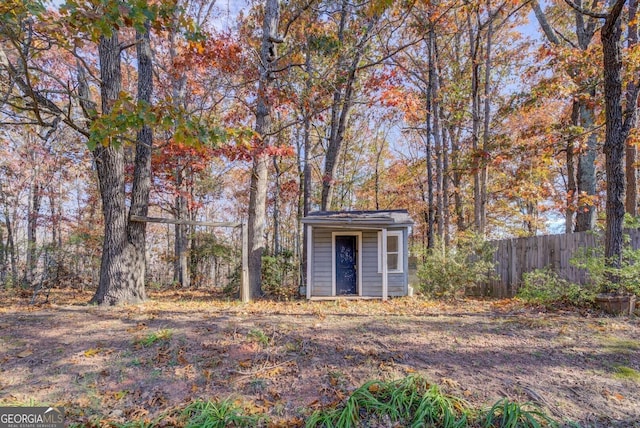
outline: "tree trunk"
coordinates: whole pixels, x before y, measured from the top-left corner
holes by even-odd
[[[435,169],[435,198],[436,216],[435,220],[437,225],[436,232],[441,244],[444,242],[444,210],[445,210],[443,198],[443,166],[442,143],[440,125],[440,109],[439,102],[440,96],[439,92],[438,59],[434,23],[431,24],[429,40],[430,46],[429,53],[430,57],[429,62],[429,80],[431,84],[431,99],[433,126],[432,132],[434,141]]]
[[[576,213],[575,232],[593,229],[595,223],[596,213],[593,199],[596,193],[596,183],[595,164],[597,145],[597,136],[593,131],[595,120],[594,108],[587,106],[583,100],[574,99],[572,109],[571,123],[575,126],[581,125],[589,134],[586,151],[580,151],[578,162],[577,182],[574,174],[575,148],[575,138],[570,138],[567,145],[567,205],[565,229],[569,234],[572,230],[574,213]],[[574,9],[575,29],[579,49],[586,52],[588,49],[596,29],[596,18],[589,17],[586,23],[583,14]],[[538,2],[534,0],[532,6],[537,19],[548,40],[556,46],[562,45],[561,41],[547,20]],[[588,95],[593,98],[596,94],[592,89],[584,89],[585,85],[589,88],[596,83],[588,80],[586,83],[577,81],[579,70],[568,68],[567,73],[576,83],[582,86],[581,91],[588,91]],[[576,98],[581,96],[577,93]],[[581,1],[577,3],[582,5]],[[578,207],[574,208],[577,203]]]
[[[153,141],[152,129],[145,124],[137,133],[136,153],[134,163],[134,174],[131,201],[130,215],[148,216],[149,195],[151,186],[151,161]],[[128,222],[128,237],[131,247],[132,258],[135,273],[132,281],[130,294],[136,299],[142,300],[146,299],[145,285],[146,273],[146,222]],[[148,21],[145,26],[146,31],[142,33],[136,32],[136,38],[138,42],[136,48],[138,64],[138,105],[150,105],[153,92],[153,70],[152,53],[150,41],[150,25]]]
[[[452,180],[454,188],[454,207],[456,227],[459,232],[464,231],[466,227],[464,219],[464,205],[462,195],[462,176],[460,162],[460,158],[461,154],[457,136],[451,128],[448,128],[451,142],[452,174]]]
[[[470,44],[469,44],[471,63],[471,109],[472,125],[471,134],[473,154],[473,184],[474,206],[474,227],[476,232],[481,235],[484,235],[484,226],[482,220],[483,216],[482,185],[482,178],[481,173],[483,160],[483,156],[480,150],[479,138],[480,126],[480,76],[479,43],[474,32],[474,28],[471,21],[471,14],[468,15],[469,36]]]
[[[175,234],[174,249],[174,274],[173,281],[181,287],[187,289],[190,285],[190,280],[188,256],[188,245],[189,241],[188,232],[188,225],[182,224],[176,224],[174,227]],[[188,219],[187,201],[182,193],[184,189],[183,182],[183,170],[179,166],[176,170],[176,187],[179,193],[175,198],[174,213],[175,211],[175,218],[184,220]]]
[[[570,138],[567,142],[566,151],[567,183],[567,197],[565,219],[565,233],[574,233],[574,217],[577,198],[577,187],[575,169],[575,138]],[[574,99],[572,106],[571,124],[574,126],[578,126],[579,122],[579,103]]]
[[[273,202],[273,225],[274,229],[273,238],[273,255],[276,256],[281,253],[280,220],[280,201],[281,183],[280,185],[281,172],[277,157],[274,156],[272,160],[275,173],[274,193]]]
[[[11,218],[11,214],[8,208],[5,205],[4,211],[5,225],[7,232],[7,241],[6,245],[5,250],[8,254],[8,258],[10,261],[11,281],[14,282],[18,280],[18,265],[17,254],[15,246],[14,233],[13,223]]]
[[[4,284],[6,280],[6,274],[8,269],[7,262],[8,261],[7,256],[6,245],[4,239],[4,233],[2,228],[0,228],[0,284]]]
[[[638,172],[637,145],[630,142],[626,144],[625,163],[626,191],[625,207],[626,205],[626,212],[635,217],[638,215]],[[627,45],[629,50],[634,49],[638,42],[637,9],[637,0],[629,0],[629,7],[628,30]],[[627,106],[632,103],[631,95],[636,90],[634,82],[630,82],[627,87]],[[633,122],[632,127],[637,125]]]
[[[146,299],[145,287],[146,261],[145,254],[146,222],[128,222],[125,198],[125,163],[123,145],[119,142],[112,141],[108,146],[98,146],[93,152],[99,181],[105,225],[103,248],[98,289],[92,299],[92,303],[107,305],[138,303]],[[122,81],[120,47],[117,32],[110,37],[101,37],[98,48],[100,63],[102,110],[104,114],[108,114],[119,96]],[[130,214],[143,216],[147,214],[150,183],[150,169],[152,137],[151,128],[145,126],[138,131]],[[137,35],[140,41],[137,45],[138,63],[138,98],[140,103],[150,104],[152,88],[152,65],[148,26],[145,35]]]
[[[259,73],[260,74],[257,99],[255,131],[262,139],[259,149],[255,153],[250,181],[249,210],[248,216],[249,266],[249,299],[262,295],[261,278],[262,256],[265,248],[266,212],[266,203],[269,155],[263,150],[269,146],[269,138],[268,133],[271,127],[271,101],[269,97],[269,92],[273,79],[273,65],[277,58],[276,43],[279,39],[277,27],[280,13],[278,0],[266,0],[260,56]]]
[[[491,107],[491,79],[492,59],[491,57],[493,37],[493,19],[490,18],[487,29],[486,40],[484,88],[483,125],[482,154],[482,162],[480,170],[480,190],[481,204],[480,217],[482,228],[481,228],[483,235],[486,231],[487,223],[486,217],[488,200],[488,167],[490,135]],[[487,6],[490,11],[490,0]]]
[[[430,27],[427,40],[428,46],[428,59],[429,63],[428,80],[425,96],[426,100],[426,111],[425,126],[426,130],[425,143],[425,155],[427,178],[427,203],[426,212],[427,234],[427,248],[434,248],[434,203],[433,180],[432,152],[431,141],[433,131],[432,127],[433,111],[433,81],[434,77],[433,68],[432,42],[433,38],[433,26],[430,22]]]
[[[581,152],[578,159],[577,188],[578,196],[578,202],[575,231],[579,232],[591,230],[595,227],[596,218],[595,203],[594,199],[596,194],[596,176],[595,163],[597,152],[597,133],[591,132],[587,139],[586,149]],[[592,130],[595,125],[595,107],[587,106],[585,102],[579,102],[580,122],[584,130]],[[591,90],[590,96],[595,98],[595,90]]]
[[[449,196],[449,145],[445,128],[443,126],[442,131],[443,153],[443,160],[442,164],[443,169],[442,176],[442,197],[443,213],[444,241],[445,247],[448,247],[450,243],[450,231]]]
[[[347,77],[343,85],[336,81],[336,87],[331,108],[331,119],[328,146],[325,159],[324,173],[322,181],[321,210],[327,211],[332,209],[333,196],[336,174],[348,117],[353,103],[353,93],[357,78],[358,65],[368,43],[368,36],[379,17],[375,16],[370,19],[366,28],[363,32],[364,36],[357,44],[350,62],[346,65],[347,58],[341,57],[338,61],[338,75],[340,80],[342,72]],[[340,44],[344,44],[344,35],[350,4],[349,0],[343,0],[342,5],[340,22],[338,30],[338,40]],[[340,52],[347,52],[345,48]]]
[[[303,149],[304,151],[302,181],[302,213],[301,217],[305,217],[309,214],[311,198],[311,177],[310,152],[311,148],[310,135],[311,124],[310,113],[303,103]],[[300,227],[302,230],[302,239],[301,248],[302,246],[300,269],[300,274],[301,284],[307,284],[307,257],[308,251],[307,247],[308,233],[307,228],[300,222]],[[305,57],[306,73],[305,87],[307,95],[311,93],[312,85],[312,75],[313,71],[312,67],[309,41],[307,39],[306,48],[306,59]]]
[[[623,232],[625,181],[623,163],[625,144],[631,125],[635,120],[635,115],[637,99],[637,92],[628,97],[632,101],[627,107],[627,115],[623,120],[622,95],[622,66],[620,41],[621,37],[621,21],[620,16],[626,0],[617,0],[611,8],[601,32],[601,37],[603,53],[605,112],[606,122],[604,146],[607,180],[606,221],[605,252],[606,262],[609,266],[618,268],[622,265]],[[615,276],[610,280],[616,280]]]
[[[175,238],[174,245],[174,264],[173,281],[183,288],[188,288],[191,284],[191,278],[189,270],[188,252],[189,244],[189,229],[187,225],[181,224],[175,224],[174,229]],[[176,188],[177,194],[174,201],[174,215],[176,219],[188,219],[187,201],[185,195],[186,191],[184,183],[186,166],[183,164],[176,167],[175,172]],[[174,69],[170,74],[171,78],[172,100],[173,107],[178,110],[182,107],[185,101],[186,87],[186,76]],[[177,7],[173,19],[172,27],[169,33],[169,54],[172,65],[177,60],[179,55],[177,46],[176,37],[179,26],[180,12]]]
[[[27,242],[26,263],[26,267],[24,279],[27,285],[31,284],[34,279],[35,272],[37,265],[37,223],[40,212],[41,201],[42,197],[42,186],[37,182],[38,178],[38,168],[35,167],[33,181],[30,186],[29,193],[29,203],[27,227]],[[33,156],[32,161],[37,162]]]

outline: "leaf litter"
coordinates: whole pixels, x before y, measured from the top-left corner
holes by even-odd
[[[592,313],[538,311],[512,300],[439,302],[407,298],[382,301],[288,302],[262,301],[246,304],[226,300],[204,290],[151,292],[151,300],[139,306],[102,308],[84,305],[92,296],[73,290],[52,290],[50,304],[32,307],[25,298],[5,293],[0,334],[0,405],[35,403],[64,405],[70,422],[123,422],[139,417],[151,420],[170,410],[200,400],[238,400],[257,412],[267,413],[272,421],[303,421],[315,410],[343,402],[348,395],[371,379],[393,380],[417,373],[439,385],[443,390],[478,407],[489,406],[502,398],[522,402],[533,402],[558,419],[595,427],[632,426],[640,420],[640,383],[632,376],[620,377],[619,366],[640,372],[640,324],[637,318],[611,318]]]

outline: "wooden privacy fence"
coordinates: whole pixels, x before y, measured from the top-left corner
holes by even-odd
[[[574,283],[584,284],[588,278],[585,270],[571,266],[570,261],[578,249],[588,247],[593,247],[604,244],[603,236],[592,231],[567,234],[538,236],[523,238],[516,238],[492,241],[495,248],[494,261],[496,265],[496,274],[494,279],[472,291],[472,294],[499,297],[511,297],[515,295],[522,282],[522,274],[547,267],[557,272],[560,277]],[[630,245],[635,249],[640,249],[640,229],[624,230],[630,237]]]

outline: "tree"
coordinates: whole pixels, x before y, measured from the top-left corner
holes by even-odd
[[[272,102],[270,90],[274,79],[274,68],[278,58],[276,44],[283,42],[278,33],[278,27],[280,12],[279,0],[266,0],[263,20],[259,68],[259,78],[255,117],[255,130],[260,139],[253,157],[253,165],[250,178],[248,225],[249,259],[249,298],[261,296],[261,278],[262,256],[265,249],[265,232],[267,220],[266,212],[269,159],[269,152],[271,125],[271,106]]]
[[[94,158],[98,179],[104,218],[104,236],[99,285],[91,302],[108,305],[139,302],[145,299],[145,224],[131,221],[130,215],[144,215],[147,209],[150,180],[150,157],[152,141],[150,106],[152,87],[152,58],[149,37],[150,25],[149,18],[158,16],[158,6],[148,6],[115,1],[106,1],[96,4],[75,2],[61,6],[62,17],[55,21],[43,15],[44,9],[36,2],[20,3],[22,13],[13,13],[11,25],[3,26],[3,33],[14,50],[0,52],[3,65],[15,89],[7,94],[12,97],[25,97],[30,102],[13,105],[27,112],[40,126],[54,128],[61,122],[86,137]],[[43,86],[41,77],[52,75],[32,62],[42,53],[40,42],[74,54],[78,60],[77,73],[77,90],[73,90],[60,79],[52,82],[61,85],[60,89]],[[120,41],[118,28],[126,28],[128,24],[137,29],[135,43],[138,59],[138,103],[132,103],[122,91],[122,52],[127,46]],[[78,54],[85,42],[83,36],[97,44],[99,70],[100,110],[92,99],[90,84],[87,75],[94,75],[87,68],[88,61]],[[131,129],[137,131],[135,159],[130,203],[128,205],[125,181],[125,141]],[[81,108],[82,120],[75,107],[78,103]],[[41,25],[41,32],[33,31],[35,25]],[[46,38],[36,42],[35,36]],[[67,39],[69,33],[76,35]]]
[[[597,75],[589,72],[590,68],[589,62],[594,60],[591,56],[594,49],[592,42],[597,28],[597,17],[583,14],[580,10],[573,10],[575,41],[570,40],[559,31],[551,26],[537,0],[531,3],[536,17],[548,41],[559,50],[569,50],[565,67],[566,73],[577,87],[577,91],[572,98],[571,124],[574,129],[580,129],[582,134],[586,134],[586,144],[581,148],[578,144],[579,138],[571,137],[566,140],[567,196],[566,219],[566,232],[591,230],[595,226],[596,216],[595,206],[596,188],[596,160],[598,141],[596,122],[598,104],[596,103]],[[577,171],[575,164],[577,155]],[[576,218],[574,227],[574,213]]]
[[[599,16],[604,18],[605,22],[601,30],[601,37],[603,57],[605,108],[605,139],[604,150],[606,162],[607,186],[606,217],[605,256],[608,264],[613,267],[618,268],[622,266],[623,235],[623,223],[625,211],[624,201],[625,193],[625,180],[623,162],[626,140],[636,117],[638,94],[640,86],[637,80],[637,70],[633,75],[634,80],[627,98],[627,104],[623,109],[622,72],[622,58],[621,37],[622,33],[621,16],[626,0],[616,0],[607,13]]]
[[[353,18],[356,11],[352,10],[355,6],[347,0],[342,0],[340,5],[339,22],[336,35],[338,44],[343,47],[339,51],[336,66],[337,70],[331,106],[331,117],[327,139],[327,147],[322,182],[322,190],[320,208],[323,211],[331,210],[337,169],[348,120],[354,101],[357,79],[361,66],[360,62],[373,37],[374,29],[380,19],[380,14],[376,12],[372,14],[359,14],[365,16],[365,22],[359,22]],[[348,43],[347,34],[355,34],[360,36],[353,43],[353,48],[347,49]],[[361,27],[359,31],[353,31],[353,26]]]
[[[628,138],[626,147],[625,156],[626,197],[625,202],[627,213],[634,217],[638,215],[638,149],[637,142]],[[637,7],[638,8],[637,0],[629,0],[629,7],[628,25],[627,36],[627,48],[630,50],[637,48],[638,43]],[[634,102],[631,97],[635,90],[633,86],[635,83],[632,81],[628,83],[626,104],[630,105]],[[637,126],[637,122],[632,124],[632,128]]]
[[[98,145],[93,151],[99,180],[105,225],[100,277],[97,291],[92,299],[93,303],[108,305],[128,303],[138,303],[146,299],[145,284],[146,260],[146,223],[131,221],[131,215],[146,216],[148,208],[151,166],[151,152],[153,141],[153,135],[150,127],[144,123],[137,134],[133,184],[131,195],[131,205],[128,216],[126,207],[124,148],[122,142],[114,141],[107,146]],[[108,115],[112,110],[113,105],[119,100],[122,81],[120,58],[121,46],[116,31],[110,37],[100,36],[98,48],[100,64],[102,112]],[[136,32],[138,67],[138,105],[150,105],[152,90],[152,57],[149,32],[149,24],[145,23],[145,33]]]

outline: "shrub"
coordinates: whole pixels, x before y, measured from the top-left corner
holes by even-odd
[[[419,265],[417,274],[420,281],[419,287],[421,292],[431,297],[454,297],[468,287],[476,286],[487,282],[493,276],[495,265],[493,261],[494,248],[479,235],[465,235],[459,239],[455,246],[446,247],[440,243],[436,244],[437,249],[426,250],[422,257],[423,262]]]
[[[609,293],[629,293],[640,296],[640,250],[634,250],[628,244],[623,248],[622,259],[622,264],[620,268],[615,268],[607,265],[603,247],[585,248],[579,249],[570,261],[573,266],[587,270],[589,281],[589,285],[598,292]],[[614,277],[616,281],[612,281]]]
[[[579,306],[583,305],[587,302],[593,301],[595,294],[593,287],[583,286],[577,285],[559,277],[557,273],[549,268],[535,270],[524,274],[523,277],[523,285],[518,291],[518,297],[529,303],[549,306],[559,303]]]
[[[298,294],[297,279],[296,281],[297,272],[296,265],[293,260],[293,253],[285,251],[275,256],[262,256],[262,265],[261,280],[263,293],[267,296],[283,300],[287,300],[292,298]]]

